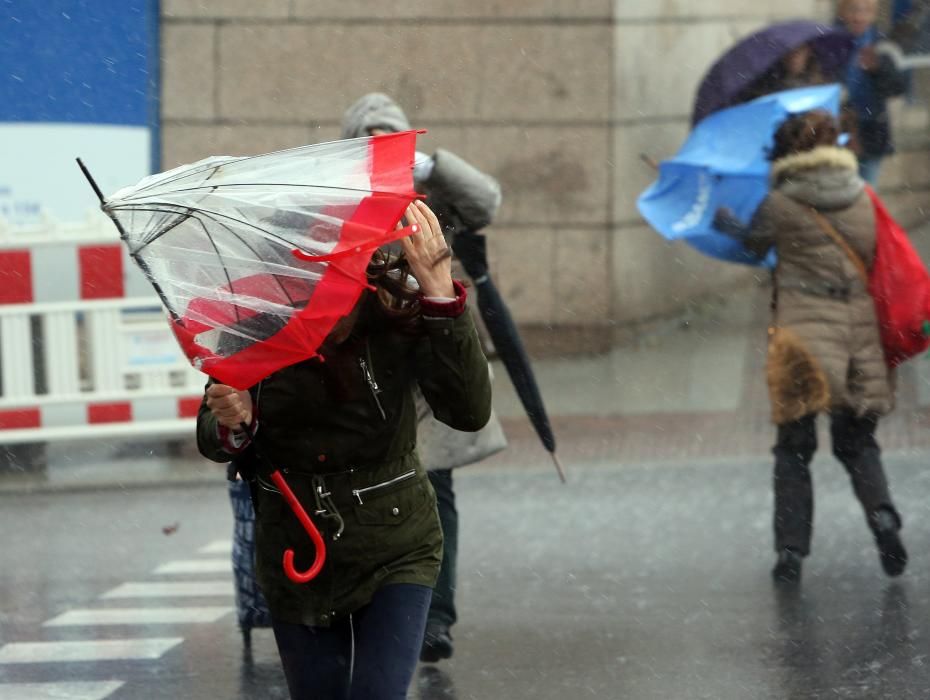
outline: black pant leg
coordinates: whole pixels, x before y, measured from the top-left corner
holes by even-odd
[[[429,612],[429,621],[451,626],[457,621],[455,599],[457,567],[458,533],[458,518],[453,487],[453,469],[428,471],[428,475],[437,497],[437,503],[444,541],[443,556],[439,576],[435,587]]]
[[[834,454],[847,470],[855,493],[862,506],[869,526],[874,529],[875,522],[874,515],[880,509],[886,509],[893,513],[900,525],[900,518],[893,504],[881,458],[881,451],[875,435],[879,418],[871,413],[861,417],[847,411],[838,411],[831,414],[831,434]]]
[[[773,452],[775,457],[774,472],[774,494],[775,498],[774,521],[775,547],[777,552],[789,547],[803,556],[809,555],[813,517],[813,489],[809,466],[817,447],[816,414],[811,414],[796,421],[778,426],[777,439]]]

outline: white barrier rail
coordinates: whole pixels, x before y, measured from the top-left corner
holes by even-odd
[[[158,436],[191,436],[206,377],[192,368],[179,349],[159,303],[141,274],[130,264],[110,222],[98,215],[81,224],[40,226],[15,230],[0,224],[0,445],[87,438]]]

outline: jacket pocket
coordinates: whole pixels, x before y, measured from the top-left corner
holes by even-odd
[[[360,489],[352,489],[356,501],[353,505],[357,520],[361,525],[399,525],[407,520],[412,514],[425,507],[430,503],[430,490],[426,487],[426,476],[411,469],[411,471],[384,482]]]

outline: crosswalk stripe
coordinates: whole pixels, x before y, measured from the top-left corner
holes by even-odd
[[[205,546],[198,551],[203,554],[232,554],[232,540],[217,540]]]
[[[51,663],[120,660],[151,660],[160,658],[167,651],[183,642],[183,637],[165,638],[123,639],[105,640],[8,643],[0,648],[0,664]]]
[[[116,625],[186,624],[213,623],[234,610],[230,607],[213,607],[132,608],[79,609],[68,611],[44,623],[45,627]]]
[[[0,683],[0,700],[103,700],[124,685],[124,681],[105,681],[101,682],[61,682],[39,683]]]
[[[154,583],[140,582],[125,583],[102,595],[101,599],[153,598],[168,597],[198,597],[221,596],[233,596],[235,592],[233,581],[229,580],[202,581],[158,582]]]
[[[159,567],[155,570],[154,574],[176,574],[199,573],[232,573],[232,563],[227,559],[206,559],[204,560],[181,560],[170,562]]]

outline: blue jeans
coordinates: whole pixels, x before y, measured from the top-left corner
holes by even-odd
[[[292,700],[404,700],[417,663],[423,640],[425,624],[431,596],[431,588],[409,584],[392,584],[380,589],[369,604],[348,617],[336,621],[329,628],[271,621]]]

